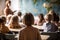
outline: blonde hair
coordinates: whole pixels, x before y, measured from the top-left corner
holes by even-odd
[[[51,21],[52,19],[52,15],[50,14],[46,14],[44,17],[45,20]]]

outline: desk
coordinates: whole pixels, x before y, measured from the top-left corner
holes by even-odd
[[[46,40],[51,36],[48,35],[40,35],[42,40]]]
[[[45,32],[41,32],[41,36],[42,40],[45,40],[51,36],[49,35],[55,35],[57,33],[55,32],[50,32],[52,33],[47,32],[49,33]],[[17,32],[20,32],[20,29],[10,29],[10,31]],[[34,25],[32,26],[35,27],[39,29],[42,29],[42,26],[38,26]],[[16,39],[17,38],[19,37],[19,33],[16,35]]]
[[[9,28],[9,30],[15,32],[19,32],[25,28],[26,27],[23,27],[19,29],[13,29]]]
[[[18,40],[19,36],[19,32],[25,28],[24,26],[23,28],[17,29],[11,29],[9,30],[15,33],[15,38]]]
[[[34,27],[40,29],[42,29],[42,26],[35,25],[31,25]]]
[[[21,30],[19,29],[8,29],[11,31],[15,32],[19,32]]]
[[[14,40],[15,38],[15,34],[11,34],[5,33],[7,34],[0,33],[0,39],[7,40],[5,39],[10,40]]]
[[[53,35],[57,34],[57,32],[41,32],[41,35]]]

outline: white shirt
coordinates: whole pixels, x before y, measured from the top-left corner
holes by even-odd
[[[58,27],[55,25],[49,22],[45,22],[42,27],[42,28],[44,31],[45,32],[53,32],[57,31]]]

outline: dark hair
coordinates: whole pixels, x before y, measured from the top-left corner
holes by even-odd
[[[39,14],[39,20],[40,18],[39,22],[42,22],[44,20],[44,16],[41,12],[41,14]]]
[[[6,1],[6,5],[7,7],[9,3],[11,6],[11,1],[9,0],[10,1]]]
[[[23,14],[20,12],[18,12],[18,16],[21,16]]]
[[[6,17],[2,15],[1,17],[4,21],[6,24]]]
[[[4,23],[4,21],[1,17],[0,19],[0,24],[3,23]]]
[[[10,3],[12,2],[9,0],[9,4]]]
[[[59,22],[59,16],[57,15],[55,15],[53,21],[58,22]]]
[[[32,14],[30,13],[26,13],[23,18],[23,23],[28,26],[30,26],[34,24],[34,18]]]
[[[53,11],[52,10],[52,14],[53,18],[52,21],[54,21],[58,22],[59,20],[59,16]]]
[[[7,2],[7,3],[11,4],[11,1],[9,0],[5,2]]]

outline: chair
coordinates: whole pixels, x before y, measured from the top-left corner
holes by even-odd
[[[15,34],[5,34],[5,38],[9,40],[14,40],[15,38]]]
[[[57,40],[57,32],[41,32],[41,35],[49,35],[50,37],[46,40]]]
[[[0,34],[0,40],[7,40],[5,36],[5,34],[1,33]]]
[[[57,33],[57,40],[60,40],[60,31],[58,32]]]

